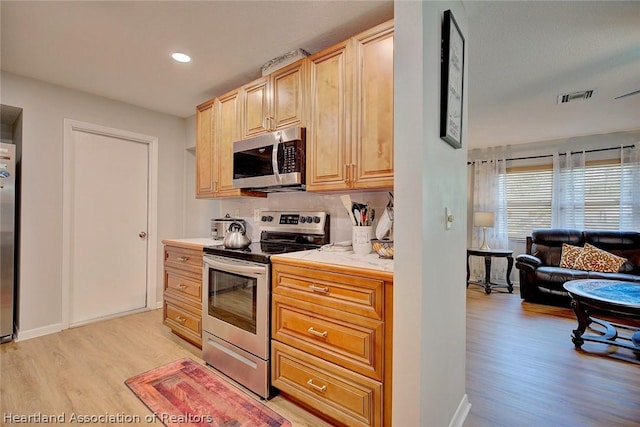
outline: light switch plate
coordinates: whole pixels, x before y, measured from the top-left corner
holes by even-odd
[[[254,208],[254,221],[258,222],[259,220],[260,222],[261,216],[260,209],[256,208],[255,210]]]
[[[446,207],[445,210],[445,228],[446,230],[450,230],[454,219],[453,215],[450,213],[449,208]]]

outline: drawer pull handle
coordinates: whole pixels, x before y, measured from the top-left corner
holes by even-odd
[[[183,262],[185,262],[189,260],[189,258],[184,256],[178,258],[177,257],[178,261]]]
[[[184,284],[181,283],[178,287],[181,289],[187,289],[188,286]]]
[[[328,333],[327,331],[320,332],[315,330],[313,327],[309,327],[307,331],[311,334],[314,335],[325,338],[327,337]]]
[[[321,293],[325,294],[328,293],[329,289],[328,287],[319,287],[312,284],[312,285],[309,286],[309,289],[313,292]]]
[[[178,315],[177,317],[176,315],[175,321],[181,324],[184,324],[185,323],[187,319],[182,317]]]
[[[323,393],[326,392],[327,388],[327,386],[326,385],[320,386],[316,385],[313,383],[313,379],[309,379],[307,382],[307,384],[316,390]]]

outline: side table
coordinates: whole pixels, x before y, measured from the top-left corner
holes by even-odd
[[[511,283],[510,276],[514,262],[513,257],[513,251],[501,249],[489,249],[485,250],[481,249],[467,249],[467,288],[469,284],[484,286],[486,294],[490,294],[493,288],[507,288],[510,294],[513,292],[513,284]],[[491,280],[491,262],[493,257],[500,258],[507,258],[506,284],[492,283]],[[469,281],[470,276],[469,257],[471,256],[477,256],[484,257],[485,263],[485,278],[484,282],[476,281]]]

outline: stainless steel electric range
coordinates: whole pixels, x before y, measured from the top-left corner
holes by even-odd
[[[270,315],[271,300],[270,296],[271,276],[270,255],[320,248],[330,242],[329,216],[326,212],[294,211],[264,211],[259,222],[261,241],[252,243],[246,249],[228,249],[221,246],[204,247],[203,282],[203,318],[202,322],[203,336],[203,358],[205,362],[262,397],[269,398],[271,393],[270,376]]]

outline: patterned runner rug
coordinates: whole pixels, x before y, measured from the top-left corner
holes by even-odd
[[[178,426],[263,427],[290,427],[291,423],[257,400],[250,397],[222,379],[212,371],[190,359],[186,358],[135,376],[124,382],[148,408],[154,413],[158,420],[167,426]]]

